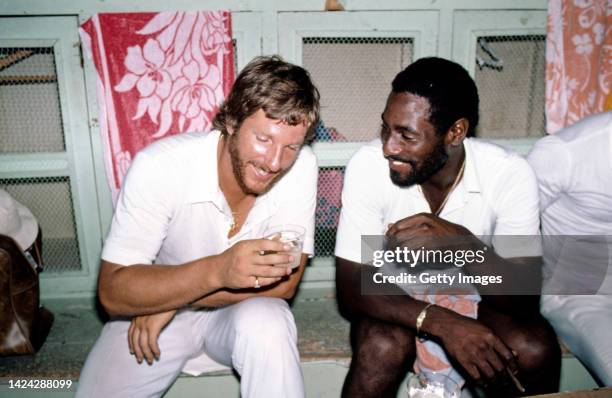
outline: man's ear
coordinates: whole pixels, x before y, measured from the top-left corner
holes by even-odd
[[[447,143],[452,146],[460,146],[465,138],[469,129],[469,121],[465,118],[461,118],[452,124],[447,134]]]

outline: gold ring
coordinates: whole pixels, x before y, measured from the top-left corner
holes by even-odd
[[[259,280],[257,276],[255,276],[255,281],[254,288],[257,289],[261,287],[259,283]]]

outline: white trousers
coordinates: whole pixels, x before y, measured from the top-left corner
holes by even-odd
[[[175,317],[160,334],[158,341],[161,353],[160,360],[148,365],[145,360],[139,365],[134,356],[129,353],[127,333],[130,322],[121,320],[110,321],[104,327],[85,363],[80,376],[76,397],[90,398],[97,397],[159,397],[167,390],[179,375],[185,363],[203,352],[219,363],[233,367],[241,376],[241,396],[246,397],[260,397],[299,398],[305,395],[297,345],[297,333],[294,318],[286,302],[277,298],[255,297],[230,306],[204,311],[183,310],[178,312]],[[202,397],[215,396],[215,392],[203,392]]]
[[[568,296],[542,295],[541,311],[551,324],[563,342],[600,380],[605,386],[612,386],[612,296],[606,295],[582,295]]]

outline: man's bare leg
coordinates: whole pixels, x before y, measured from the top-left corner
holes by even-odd
[[[351,364],[342,391],[342,397],[360,398],[371,397],[381,398],[386,397],[396,397],[398,387],[413,363],[416,355],[415,336],[411,330],[400,326],[364,317],[354,321],[351,325],[351,343],[353,352]]]
[[[527,391],[522,395],[508,378],[503,378],[491,384],[487,390],[492,390],[487,395],[496,397],[530,395],[556,392],[559,388],[561,355],[557,337],[549,323],[539,314],[527,319],[516,319],[504,314],[497,312],[481,302],[479,309],[478,320],[493,330],[496,335],[511,349],[517,354],[518,373],[516,376]]]

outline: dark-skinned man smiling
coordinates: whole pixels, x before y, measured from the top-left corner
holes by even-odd
[[[514,396],[557,391],[559,382],[560,353],[555,333],[539,312],[540,261],[538,191],[535,175],[524,158],[507,149],[472,137],[478,122],[478,93],[475,83],[464,68],[453,62],[439,58],[423,58],[413,63],[395,77],[382,117],[380,138],[365,145],[354,155],[347,166],[342,196],[342,208],[335,252],[337,293],[340,310],[351,322],[352,361],[343,389],[343,397],[395,397],[401,381],[410,369],[443,373],[460,385],[480,385],[492,397]],[[399,286],[387,284],[388,294],[369,294],[362,290],[362,281],[379,270],[362,261],[362,235],[380,235],[392,247],[427,250],[433,238],[459,239],[470,248],[487,247],[486,258],[491,267],[465,265],[459,270],[463,276],[495,278],[504,281],[505,291],[496,284],[473,284],[468,294],[412,294]],[[503,244],[506,236],[526,236],[527,245]],[[526,283],[531,286],[524,295],[511,290]]]

